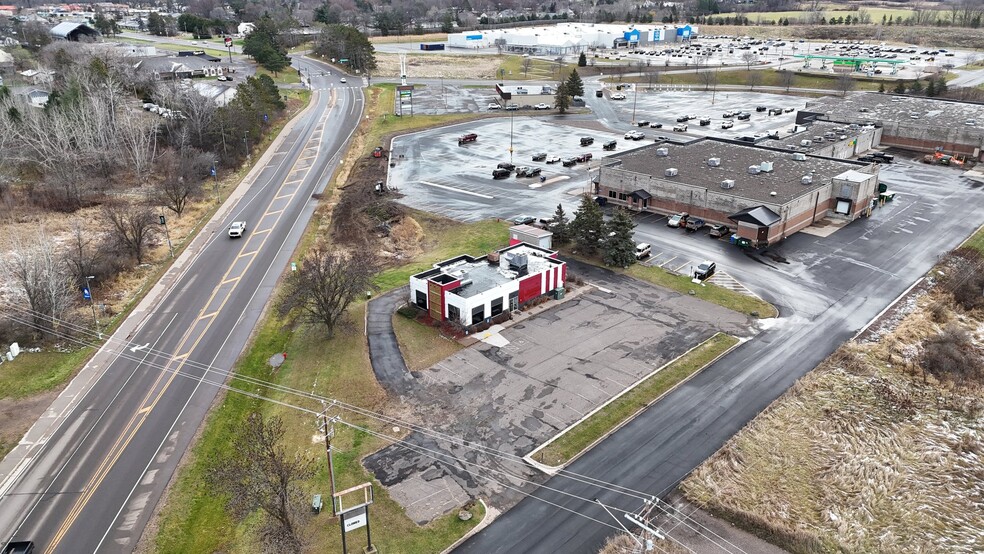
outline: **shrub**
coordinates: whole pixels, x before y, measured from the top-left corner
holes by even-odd
[[[980,353],[976,350],[968,333],[963,329],[951,323],[936,336],[926,340],[923,345],[923,352],[919,359],[919,363],[924,372],[929,372],[942,381],[953,381],[959,384],[965,384],[968,380],[979,382],[984,374],[984,367]]]

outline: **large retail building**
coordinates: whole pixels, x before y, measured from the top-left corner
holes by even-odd
[[[604,48],[642,46],[688,39],[697,34],[697,28],[689,25],[642,25],[579,23],[562,23],[554,25],[471,31],[448,34],[448,44],[449,48],[493,48],[500,40],[505,51],[528,53],[538,55],[578,53],[593,48]]]

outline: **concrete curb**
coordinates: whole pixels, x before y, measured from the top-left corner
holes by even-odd
[[[441,552],[440,554],[448,554],[476,534],[491,524],[500,514],[498,510],[491,508],[485,503],[483,499],[480,498],[476,500],[485,508],[485,514],[481,522],[460,538]]]
[[[640,414],[685,383],[747,341],[751,338],[739,338],[737,343],[727,349],[685,378],[661,394],[580,451],[564,464],[560,466],[550,466],[533,460],[534,455],[548,446],[622,396],[633,390],[648,379],[703,345],[706,341],[696,345],[672,360],[643,377],[554,436],[523,457],[528,464],[538,470],[549,475],[554,475],[575,461],[598,444],[632,421]]]
[[[4,494],[13,484],[21,473],[48,441],[67,420],[66,416],[82,402],[94,382],[102,376],[102,370],[112,364],[124,346],[148,320],[154,308],[160,304],[173,289],[171,285],[182,277],[211,240],[216,232],[224,227],[224,222],[238,200],[242,199],[293,128],[317,103],[309,102],[308,106],[296,114],[283,128],[221,206],[215,212],[162,274],[160,278],[131,310],[112,335],[106,339],[97,351],[51,403],[43,414],[22,437],[15,448],[0,462],[0,495]]]

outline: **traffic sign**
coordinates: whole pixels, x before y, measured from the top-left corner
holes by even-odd
[[[164,225],[166,224],[166,220],[164,215],[160,215],[159,217],[159,221],[160,225]]]
[[[91,300],[91,295],[90,291],[88,287],[83,287],[82,291],[83,293],[83,298],[86,300]]]
[[[232,46],[233,40],[232,38],[227,36],[227,37],[224,38],[224,41],[225,45],[227,48]]]

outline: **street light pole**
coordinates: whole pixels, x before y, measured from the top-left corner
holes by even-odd
[[[95,279],[95,276],[85,276],[85,287],[89,294],[90,306],[94,324],[96,331],[99,332],[99,327],[94,306],[94,299],[92,294],[92,290],[90,286],[90,280]]]
[[[248,131],[244,131],[244,137],[245,151],[247,160],[251,159],[250,158],[250,152],[248,144]]]
[[[510,163],[514,162],[513,161],[513,113],[514,112],[510,111],[510,145],[509,149],[510,157]]]
[[[635,125],[636,123],[636,111],[638,92],[638,88],[637,84],[633,87],[635,92],[634,96],[633,109],[632,120],[632,124]]]

